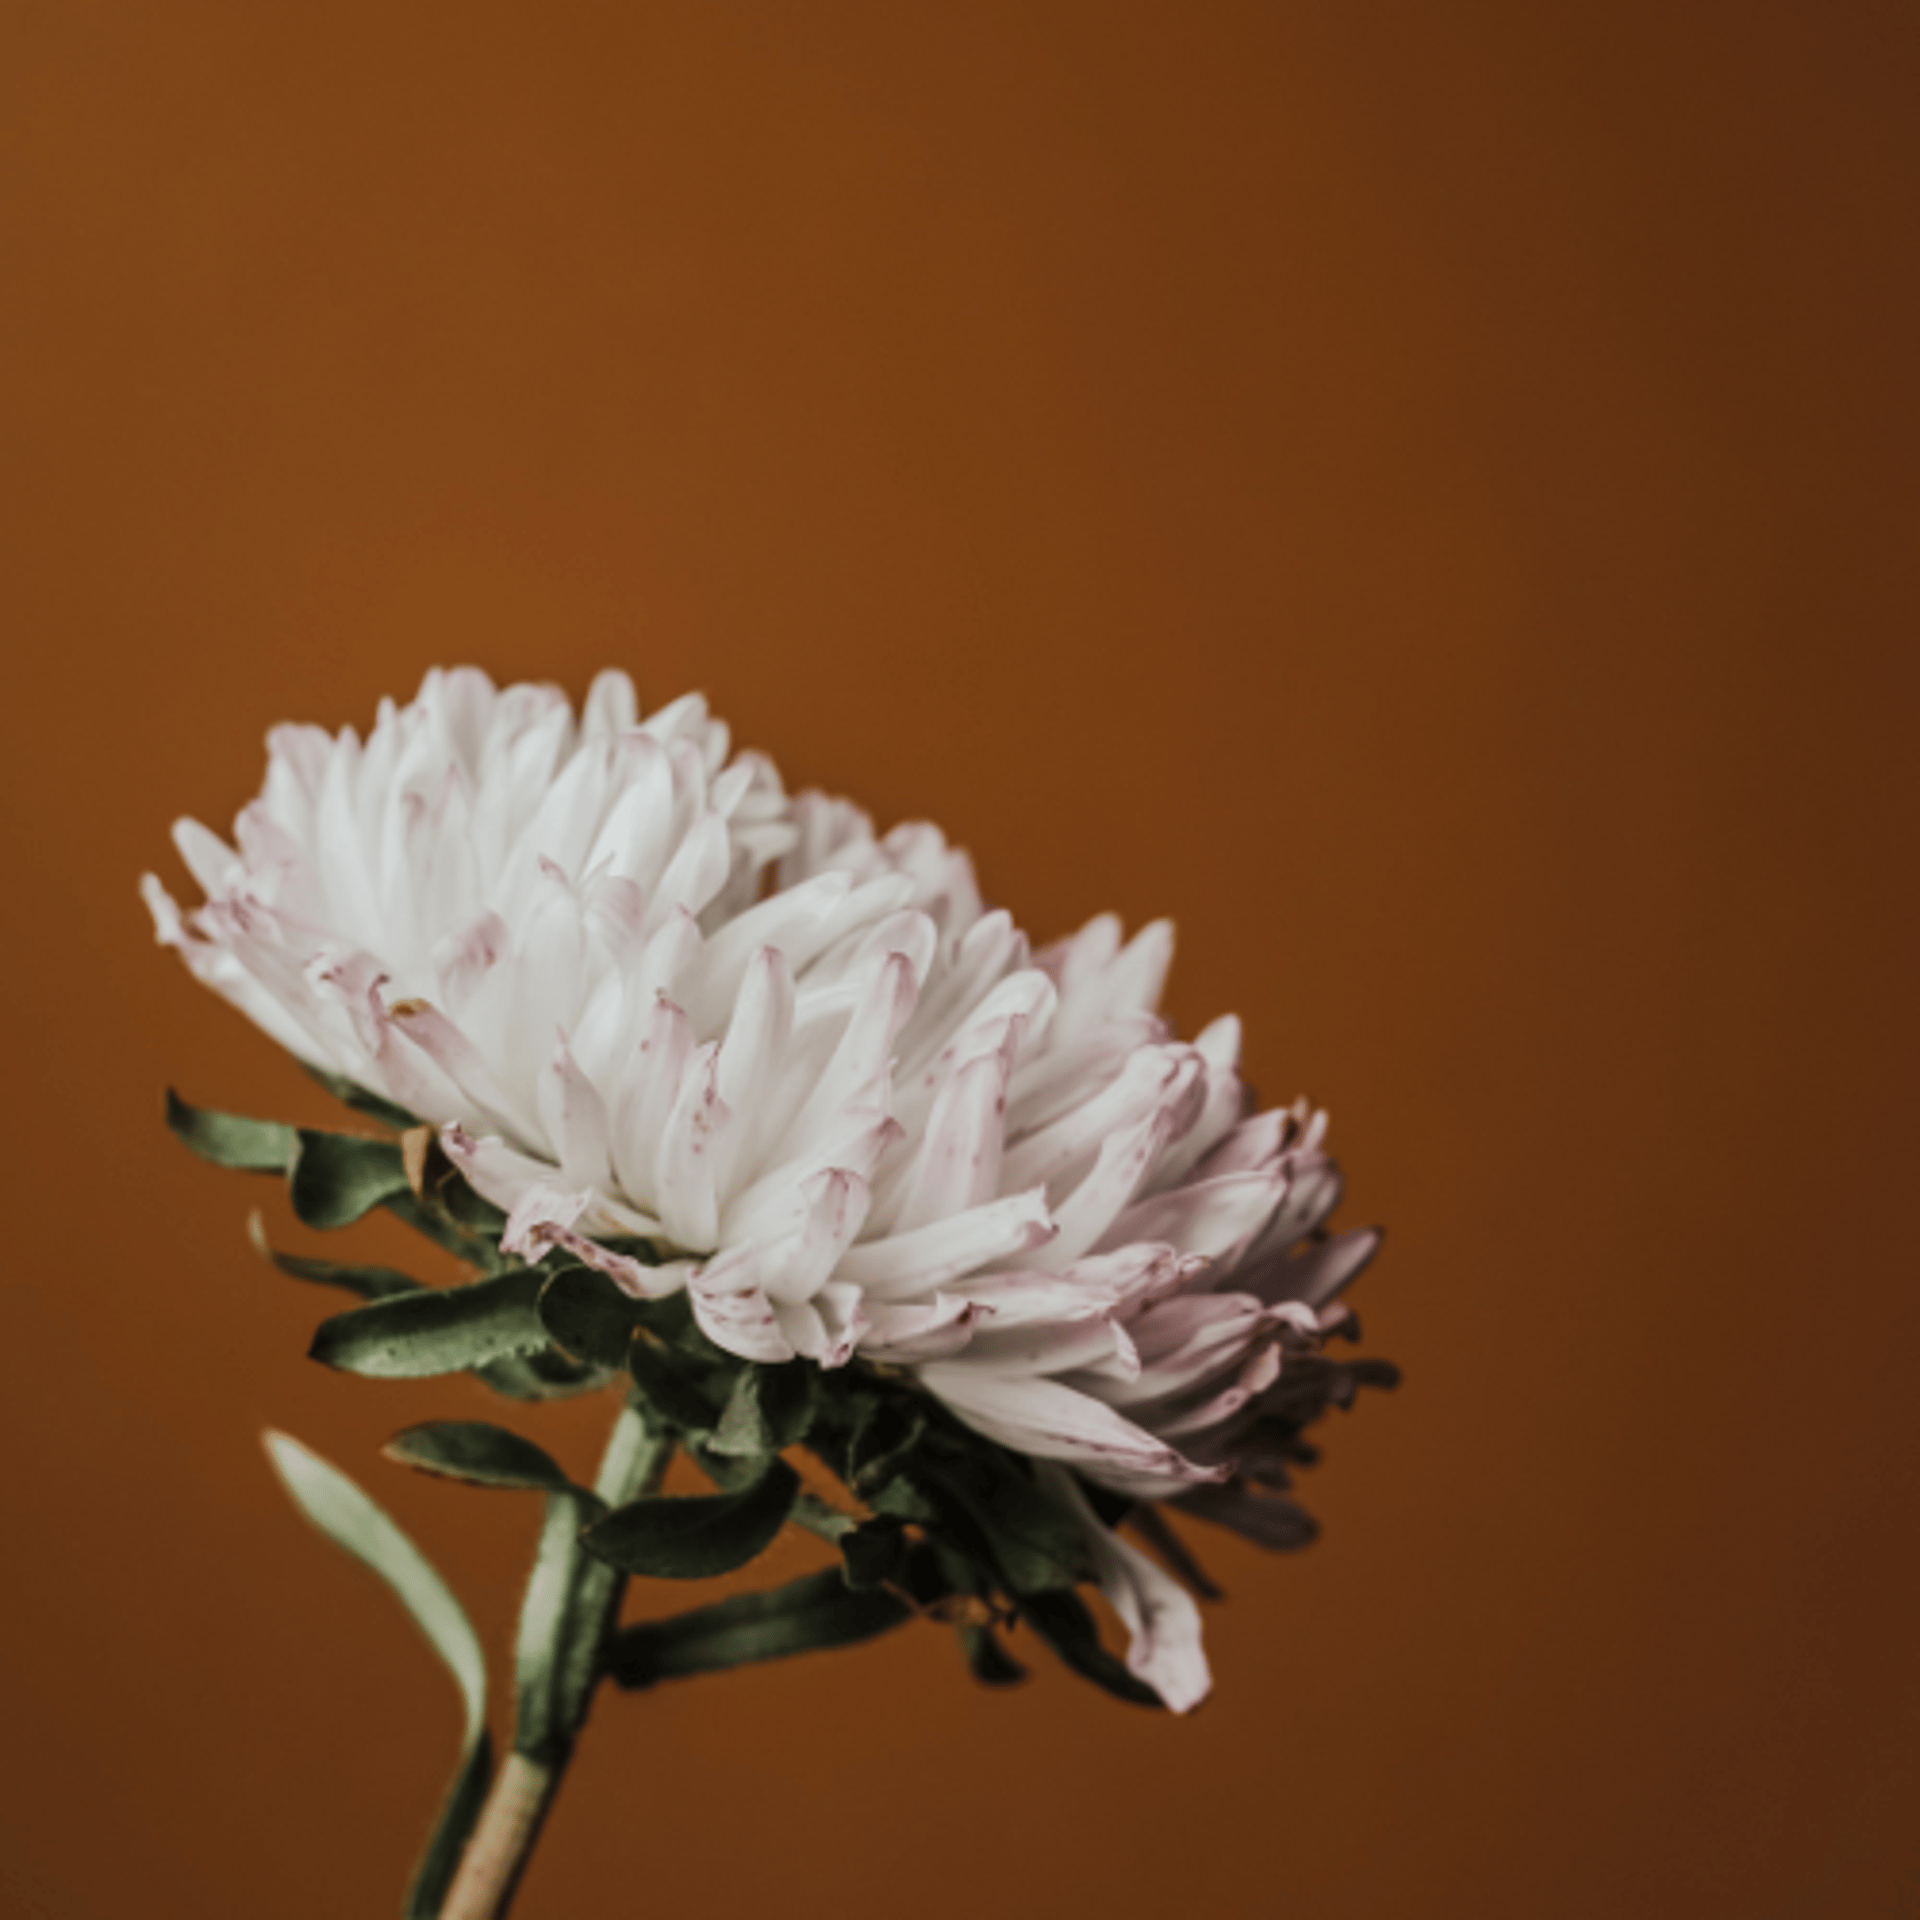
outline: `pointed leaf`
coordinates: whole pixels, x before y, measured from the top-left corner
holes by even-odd
[[[537,1313],[537,1298],[546,1277],[535,1269],[522,1269],[458,1287],[398,1295],[334,1316],[317,1328],[309,1356],[338,1369],[376,1378],[420,1378],[467,1370],[510,1356],[533,1354],[546,1346],[547,1336]]]
[[[375,1266],[348,1265],[288,1254],[273,1248],[267,1239],[261,1214],[256,1210],[248,1218],[248,1234],[253,1246],[270,1264],[292,1277],[314,1284],[333,1286],[370,1300],[423,1290],[421,1282],[396,1270]]]
[[[543,1325],[556,1345],[581,1360],[600,1367],[619,1368],[627,1365],[627,1351],[639,1322],[635,1302],[605,1274],[587,1266],[573,1266],[554,1274],[540,1294],[538,1309]]]
[[[301,1129],[297,1132],[298,1148],[288,1169],[289,1191],[295,1215],[307,1226],[329,1231],[350,1224],[391,1196],[409,1190],[399,1142]]]
[[[964,1625],[956,1629],[964,1653],[975,1677],[982,1685],[1004,1687],[1022,1684],[1028,1677],[1027,1670],[1008,1654],[991,1627]]]
[[[397,1432],[381,1450],[390,1458],[427,1473],[487,1487],[572,1493],[578,1491],[565,1473],[540,1446],[509,1430],[487,1422],[425,1422]]]
[[[901,1625],[913,1616],[909,1606],[885,1592],[850,1592],[831,1567],[766,1591],[741,1594],[684,1614],[625,1628],[612,1641],[608,1669],[619,1686],[630,1688],[648,1687],[656,1682],[860,1642]]]
[[[408,1897],[407,1920],[434,1920],[458,1860],[484,1800],[491,1771],[491,1752],[486,1730],[486,1668],[481,1646],[466,1613],[438,1573],[400,1529],[351,1479],[288,1435],[270,1431],[264,1437],[270,1461],[298,1508],[319,1531],[371,1569],[394,1593],[453,1676],[461,1694],[465,1717],[461,1764]]]
[[[1022,1596],[1019,1615],[1068,1667],[1122,1701],[1152,1708],[1165,1707],[1158,1694],[1101,1645],[1091,1614],[1075,1592],[1051,1591]]]
[[[267,1173],[284,1173],[295,1151],[298,1136],[292,1126],[192,1107],[169,1088],[166,1095],[166,1122],[170,1130],[197,1156],[230,1169]]]
[[[785,1523],[800,1487],[793,1468],[775,1457],[759,1478],[739,1491],[700,1496],[644,1498],[620,1507],[588,1529],[582,1538],[591,1551],[623,1572],[661,1578],[705,1578],[731,1571],[753,1559],[771,1543]]]

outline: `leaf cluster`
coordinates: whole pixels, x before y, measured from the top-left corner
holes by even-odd
[[[723,1352],[697,1328],[684,1294],[643,1301],[562,1250],[530,1265],[500,1251],[504,1215],[472,1190],[413,1118],[342,1085],[334,1089],[396,1132],[380,1136],[299,1129],[195,1108],[169,1094],[168,1124],[195,1153],[224,1167],[284,1177],[295,1217],[311,1228],[338,1230],[382,1208],[467,1264],[474,1277],[458,1285],[432,1288],[391,1269],[315,1260],[271,1250],[255,1222],[256,1245],[289,1276],[352,1293],[359,1303],[322,1321],[309,1352],[327,1366],[377,1379],[414,1379],[466,1372],[507,1398],[532,1401],[621,1383],[648,1428],[686,1451],[715,1485],[712,1494],[667,1496],[650,1489],[612,1504],[576,1485],[531,1440],[483,1422],[434,1423],[397,1434],[388,1454],[424,1471],[480,1485],[543,1490],[555,1539],[540,1561],[569,1564],[561,1533],[615,1577],[702,1579],[747,1565],[791,1522],[834,1543],[841,1564],[773,1589],[612,1632],[598,1656],[604,1671],[627,1688],[864,1639],[921,1616],[953,1629],[974,1675],[993,1686],[1025,1678],[1003,1637],[1023,1626],[1081,1676],[1132,1704],[1160,1706],[1158,1696],[1103,1647],[1079,1588],[1093,1577],[1080,1520],[1043,1490],[1029,1461],[963,1426],[904,1375],[857,1361],[827,1372],[804,1360],[769,1367]],[[620,1250],[657,1264],[658,1249],[633,1241]]]

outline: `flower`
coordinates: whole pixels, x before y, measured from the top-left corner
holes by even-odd
[[[1006,913],[984,906],[967,856],[926,823],[876,836],[866,815],[842,799],[786,792],[768,760],[740,753],[697,695],[641,719],[626,675],[601,674],[577,720],[560,690],[434,670],[408,707],[384,703],[369,738],[288,725],[269,734],[267,781],[226,842],[189,820],[174,839],[207,899],[184,913],[150,874],[142,883],[161,941],[286,1048],[430,1121],[474,1187],[510,1214],[502,1245],[529,1258],[560,1245],[643,1296],[686,1288],[700,1326],[720,1346],[756,1362],[864,1360],[906,1370],[970,1427],[1136,1500],[1171,1498],[1270,1542],[1303,1518],[1272,1496],[1306,1421],[1374,1373],[1328,1362],[1321,1341],[1349,1321],[1338,1295],[1375,1251],[1376,1232],[1324,1233],[1341,1181],[1322,1146],[1326,1118],[1303,1105],[1258,1113],[1238,1072],[1240,1026],[1227,1017],[1182,1044],[1155,1013],[1173,944],[1164,921],[1125,939],[1111,915],[1036,953]],[[1114,1603],[1134,1633],[1133,1663],[1177,1707],[1205,1693],[1206,1669],[1185,1591],[1104,1528],[1063,1471]]]

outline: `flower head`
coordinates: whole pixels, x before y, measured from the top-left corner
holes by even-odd
[[[1125,939],[1111,915],[1036,953],[1006,913],[984,906],[967,856],[924,823],[880,836],[847,801],[785,791],[767,760],[741,753],[695,695],[641,720],[626,676],[602,674],[577,718],[559,690],[433,671],[410,706],[384,705],[369,738],[284,726],[270,734],[267,781],[226,842],[188,820],[174,834],[206,902],[184,913],[150,875],[143,884],[161,941],[291,1052],[430,1121],[471,1184],[510,1215],[503,1245],[530,1258],[559,1245],[642,1296],[685,1288],[700,1326],[717,1345],[754,1361],[869,1362],[905,1370],[975,1430],[1126,1496],[1173,1497],[1257,1534],[1294,1509],[1251,1489],[1280,1482],[1301,1425],[1361,1376],[1326,1361],[1320,1342],[1349,1318],[1339,1299],[1379,1236],[1323,1231],[1341,1186],[1307,1106],[1258,1113],[1238,1072],[1239,1024],[1229,1017],[1180,1043],[1155,1012],[1173,946],[1164,921]],[[1135,1662],[1177,1706],[1206,1690],[1185,1594],[1085,1510],[1116,1605],[1135,1628]]]

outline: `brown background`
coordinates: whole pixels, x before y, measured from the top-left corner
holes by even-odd
[[[461,1383],[395,1388],[322,1375],[301,1353],[325,1300],[257,1266],[240,1222],[271,1190],[190,1162],[159,1129],[159,1093],[317,1120],[325,1099],[152,946],[132,887],[178,811],[224,826],[257,782],[269,722],[358,723],[437,661],[566,683],[624,662],[653,704],[696,685],[789,775],[946,824],[1025,923],[1055,933],[1102,907],[1178,917],[1177,1019],[1243,1012],[1261,1087],[1328,1103],[1357,1221],[1393,1231],[1359,1304],[1408,1385],[1341,1421],[1309,1490],[1326,1538],[1293,1561],[1217,1544],[1216,1699],[1189,1723],[1131,1714],[1048,1667],[1011,1698],[973,1690],[941,1633],[603,1703],[523,1899],[528,1920],[567,1914],[1861,1915],[1914,1911],[1913,1065],[1910,750],[1916,535],[1920,18],[1909,5],[542,5],[60,5],[4,9],[7,967],[4,1748],[0,1900],[9,1916],[336,1916],[392,1912],[456,1741],[452,1690],[382,1593],[300,1527],[265,1474],[255,1432],[282,1424],[361,1474],[418,1533],[501,1644],[536,1517],[526,1502],[418,1481],[373,1456],[400,1423],[485,1410]],[[528,1424],[584,1470],[603,1414],[572,1407]]]

